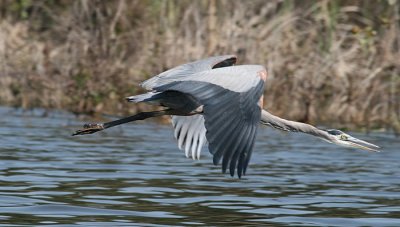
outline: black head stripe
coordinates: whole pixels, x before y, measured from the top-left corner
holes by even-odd
[[[326,130],[329,134],[334,135],[339,135],[343,134],[343,132],[339,130],[333,129],[328,129],[330,130]]]

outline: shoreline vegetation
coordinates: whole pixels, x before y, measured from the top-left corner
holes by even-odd
[[[66,1],[1,0],[0,8],[0,104],[25,108],[37,107],[67,110],[78,114],[128,114],[155,109],[151,106],[127,104],[124,98],[144,91],[138,85],[141,81],[177,65],[213,55],[234,54],[238,56],[238,64],[260,64],[265,66],[269,72],[265,92],[265,108],[277,115],[288,119],[333,127],[363,130],[384,129],[400,133],[400,1],[392,0],[366,1],[358,0],[344,1],[298,1],[284,0],[268,1],[258,0],[248,1],[212,0],[206,1],[172,0],[95,1],[89,0]]]

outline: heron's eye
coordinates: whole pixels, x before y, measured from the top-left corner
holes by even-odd
[[[347,140],[347,136],[345,135],[341,135],[340,138],[342,140]]]

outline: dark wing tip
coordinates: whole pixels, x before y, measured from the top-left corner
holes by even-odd
[[[234,55],[233,57],[226,59],[218,63],[213,66],[212,65],[212,69],[225,67],[233,66],[236,63],[237,59],[236,55],[235,57]]]

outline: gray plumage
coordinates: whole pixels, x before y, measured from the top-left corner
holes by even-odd
[[[190,153],[193,158],[199,158],[202,146],[208,141],[210,153],[214,156],[213,160],[214,164],[218,164],[222,158],[222,169],[224,173],[229,168],[229,172],[233,176],[236,168],[239,177],[245,174],[254,144],[256,134],[261,115],[261,109],[258,104],[264,89],[264,81],[258,73],[266,71],[264,67],[259,65],[250,65],[230,66],[237,60],[233,55],[214,57],[200,62],[200,68],[193,67],[198,63],[190,63],[167,71],[142,83],[143,87],[151,91],[145,95],[133,96],[128,98],[129,101],[138,102],[149,102],[175,109],[179,109],[188,114],[201,114],[202,117],[188,116],[182,116],[174,117],[173,124],[180,149],[184,149],[188,157]],[[170,93],[174,93],[175,97],[171,98]],[[195,111],[201,107],[201,112]]]
[[[196,73],[210,70],[214,68],[219,68],[231,66],[235,64],[237,60],[236,55],[226,55],[222,56],[217,56],[204,59],[192,62],[175,67],[157,75],[141,83],[140,85],[147,90],[151,90],[156,87],[168,84],[172,82],[179,81],[183,78],[187,78]]]
[[[185,77],[189,77],[195,73],[206,71],[216,68],[220,68],[232,66],[236,63],[237,59],[235,55],[226,55],[222,56],[216,56],[192,62],[175,67],[166,71],[147,80],[140,84],[144,88],[150,91],[155,87],[165,85],[177,81]],[[192,116],[171,116],[174,129],[174,134],[179,143],[179,149],[184,150],[187,157],[191,157],[194,159],[200,159],[200,154],[203,146],[207,143],[206,134],[206,130],[204,124],[204,119],[203,115],[194,115]],[[151,92],[143,94],[148,98],[152,96]],[[130,101],[141,102],[140,97],[139,99]],[[132,96],[133,98],[137,98],[139,96]]]

